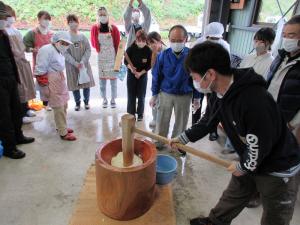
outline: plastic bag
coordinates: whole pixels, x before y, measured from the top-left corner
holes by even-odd
[[[120,71],[115,73],[118,73],[116,74],[117,78],[121,80],[122,82],[126,76],[127,71],[127,67],[123,64],[122,66],[121,64]]]
[[[90,78],[87,72],[87,71],[86,67],[82,67],[79,71],[78,85],[79,84],[83,84],[88,83],[90,82]]]
[[[32,99],[34,100],[30,100],[28,103],[28,107],[33,110],[38,111],[42,110],[44,107],[43,103],[42,101],[37,99]]]

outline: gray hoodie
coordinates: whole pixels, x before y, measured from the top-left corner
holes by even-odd
[[[128,34],[127,45],[126,49],[130,46],[132,45],[136,38],[135,33],[134,25],[132,22],[132,13],[134,8],[129,5],[126,10],[124,14],[125,29],[127,34]],[[144,17],[144,22],[141,24],[140,25],[145,32],[148,33],[150,28],[151,22],[151,15],[150,10],[143,2],[139,7],[139,9],[143,15]]]

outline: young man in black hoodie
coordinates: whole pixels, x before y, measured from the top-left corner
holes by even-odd
[[[211,91],[213,100],[208,106],[204,117],[197,123],[170,142],[171,147],[176,141],[185,144],[196,141],[206,136],[217,124],[221,122],[225,130],[240,158],[240,162],[232,164],[228,169],[233,174],[228,187],[224,192],[217,205],[211,211],[209,217],[191,219],[190,225],[230,225],[232,220],[244,209],[254,193],[258,190],[262,198],[263,208],[262,225],[288,225],[292,218],[298,187],[296,177],[300,169],[300,152],[296,139],[289,130],[276,103],[266,89],[266,83],[263,78],[255,73],[253,69],[242,69],[232,70],[230,66],[230,58],[228,53],[221,45],[205,42],[194,47],[190,52],[186,61],[186,66],[189,70],[194,81],[195,88],[202,92]]]

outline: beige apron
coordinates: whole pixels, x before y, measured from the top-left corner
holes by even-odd
[[[23,40],[19,37],[15,35],[10,35],[12,36],[9,36],[10,43],[18,71],[20,80],[20,84],[18,85],[18,89],[21,103],[25,103],[30,100],[34,99],[36,97],[35,92],[35,87],[32,73],[30,63],[26,60],[25,55],[25,45],[23,44]]]

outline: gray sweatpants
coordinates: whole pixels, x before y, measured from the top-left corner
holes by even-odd
[[[175,116],[175,122],[172,133],[172,137],[176,137],[180,134],[186,129],[190,112],[190,108],[191,104],[192,94],[180,95],[166,94],[168,93],[161,92],[159,95],[159,100],[157,118],[156,133],[162,136],[167,137],[169,132],[170,121],[172,114],[174,108]]]
[[[298,184],[296,176],[289,178],[281,178],[269,175],[248,175],[239,177],[232,176],[230,183],[217,204],[211,211],[209,217],[212,222],[217,225],[230,225],[232,220],[244,209],[255,192],[258,191],[262,200],[263,210],[261,221],[261,225],[289,225],[293,215],[296,198],[297,198]]]

